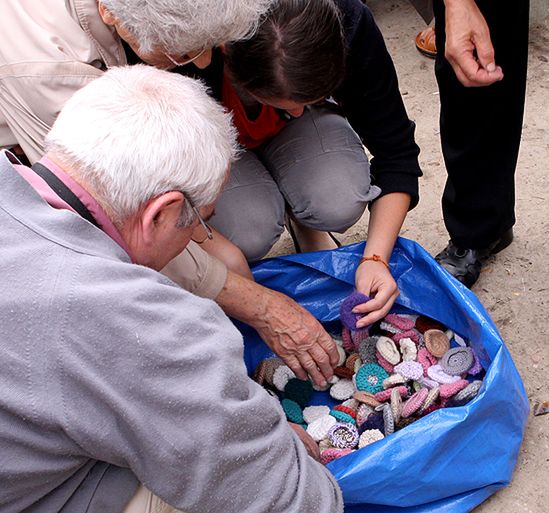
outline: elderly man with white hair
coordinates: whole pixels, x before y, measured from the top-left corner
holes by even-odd
[[[146,66],[114,68],[79,91],[67,102],[46,139],[47,155],[29,169],[8,152],[0,153],[0,273],[3,291],[0,300],[0,510],[7,513],[86,513],[224,512],[342,512],[341,494],[330,472],[308,455],[305,446],[289,426],[277,400],[246,376],[241,336],[215,302],[192,295],[158,272],[187,245],[196,226],[211,215],[234,156],[235,139],[229,116],[207,94],[200,82]]]

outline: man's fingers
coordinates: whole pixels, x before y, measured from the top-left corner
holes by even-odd
[[[332,338],[327,333],[323,333],[319,338],[318,343],[326,353],[328,356],[331,367],[334,368],[336,367],[339,361],[339,353],[336,344]]]
[[[491,42],[489,31],[487,30],[474,35],[473,39],[479,63],[489,74],[496,70],[495,59],[495,54],[493,46]]]
[[[447,58],[452,66],[459,81],[466,87],[480,87],[490,85],[502,79],[503,77],[502,67],[496,66],[493,72],[488,72],[485,68],[481,66],[480,62],[475,59],[472,53],[462,54],[459,59],[457,59],[447,55]]]
[[[330,359],[328,355],[320,345],[314,345],[309,351],[310,355],[315,362],[320,371],[326,380],[331,378],[333,375],[333,368],[331,364]]]
[[[308,374],[306,370],[302,366],[300,362],[296,357],[292,356],[287,356],[283,358],[286,364],[294,373],[298,379],[304,380],[308,380]]]
[[[301,366],[308,374],[314,382],[317,385],[322,387],[326,385],[327,378],[325,378],[318,368],[316,362],[312,358],[309,353],[304,353],[298,356]]]

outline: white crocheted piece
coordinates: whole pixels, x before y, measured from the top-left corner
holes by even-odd
[[[365,430],[361,435],[359,439],[359,446],[358,444],[359,449],[384,438],[383,434],[380,430],[376,429],[372,429],[370,430]]]
[[[445,331],[445,333],[449,340],[451,340],[453,339],[455,334],[454,334],[453,330],[449,329]]]
[[[373,412],[373,408],[365,404],[361,404],[358,409],[357,412],[357,416],[356,421],[358,426],[359,426],[364,423],[367,419]]]
[[[332,385],[338,382],[340,378],[334,375],[333,377],[327,380],[327,385],[323,387],[316,385],[313,381],[313,389],[317,391],[321,391],[321,392],[329,390]]]
[[[307,424],[311,424],[313,422],[318,418],[324,416],[329,415],[330,409],[328,406],[307,406],[303,411],[303,418]]]
[[[423,376],[424,371],[422,366],[419,362],[413,361],[407,361],[395,366],[394,371],[397,373],[410,380],[419,380],[419,378]]]
[[[339,355],[339,360],[337,366],[343,366],[347,357],[347,356],[344,349],[341,346],[337,345],[336,347],[338,351]]]
[[[402,355],[402,361],[415,361],[417,357],[417,347],[415,343],[409,338],[404,338],[400,340],[400,351]]]
[[[330,334],[330,335],[336,344],[336,345],[341,346],[342,346],[343,342],[341,335],[335,334]]]
[[[380,329],[387,332],[396,334],[401,332],[401,330],[393,325],[387,322],[384,321],[380,323]]]
[[[273,384],[279,391],[283,391],[287,384],[290,379],[296,378],[295,374],[289,367],[285,365],[280,365],[275,371],[273,375]]]
[[[386,361],[393,365],[398,364],[401,360],[401,356],[395,345],[394,341],[389,338],[381,335],[376,343],[376,347],[377,351],[381,354]]]
[[[455,333],[454,334],[454,339],[457,344],[463,347],[467,346],[465,339],[464,339],[459,335]]]
[[[436,381],[424,376],[423,376],[417,380],[422,386],[430,389],[438,387],[441,384]]]
[[[427,369],[427,373],[430,378],[435,381],[442,384],[451,384],[457,382],[462,378],[459,376],[453,376],[445,373],[440,364],[437,364],[432,366]]]
[[[341,379],[335,384],[331,388],[329,393],[334,399],[342,401],[346,400],[352,397],[356,390],[354,383],[350,380],[346,379]]]
[[[397,385],[405,384],[408,380],[401,375],[397,373],[393,374],[387,378],[383,381],[383,388],[386,389],[393,387]]]
[[[332,427],[336,424],[337,420],[330,415],[325,415],[318,418],[310,424],[308,426],[306,431],[317,443],[327,437],[328,433]]]

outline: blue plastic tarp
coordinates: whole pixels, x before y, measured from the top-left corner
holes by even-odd
[[[343,493],[346,513],[453,513],[468,512],[510,481],[522,440],[529,409],[527,397],[520,376],[496,327],[476,296],[450,276],[417,243],[399,238],[390,261],[391,271],[400,289],[400,296],[394,311],[420,313],[439,321],[466,339],[477,352],[486,371],[483,385],[477,397],[465,406],[437,410],[382,440],[332,462],[328,466],[338,481]],[[323,322],[329,331],[340,329],[338,321],[340,302],[353,291],[356,265],[364,250],[364,244],[360,243],[330,251],[286,256],[262,261],[253,268],[255,279],[262,284],[292,297]],[[245,338],[245,360],[250,374],[260,361],[273,354],[249,327],[240,326]],[[323,402],[321,394],[314,403]]]

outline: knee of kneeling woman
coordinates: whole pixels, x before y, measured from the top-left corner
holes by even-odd
[[[296,214],[296,218],[304,225],[310,228],[322,231],[327,231],[339,233],[343,233],[357,222],[363,214],[366,208],[367,202],[351,201],[333,201],[329,202],[319,202],[300,215]]]

